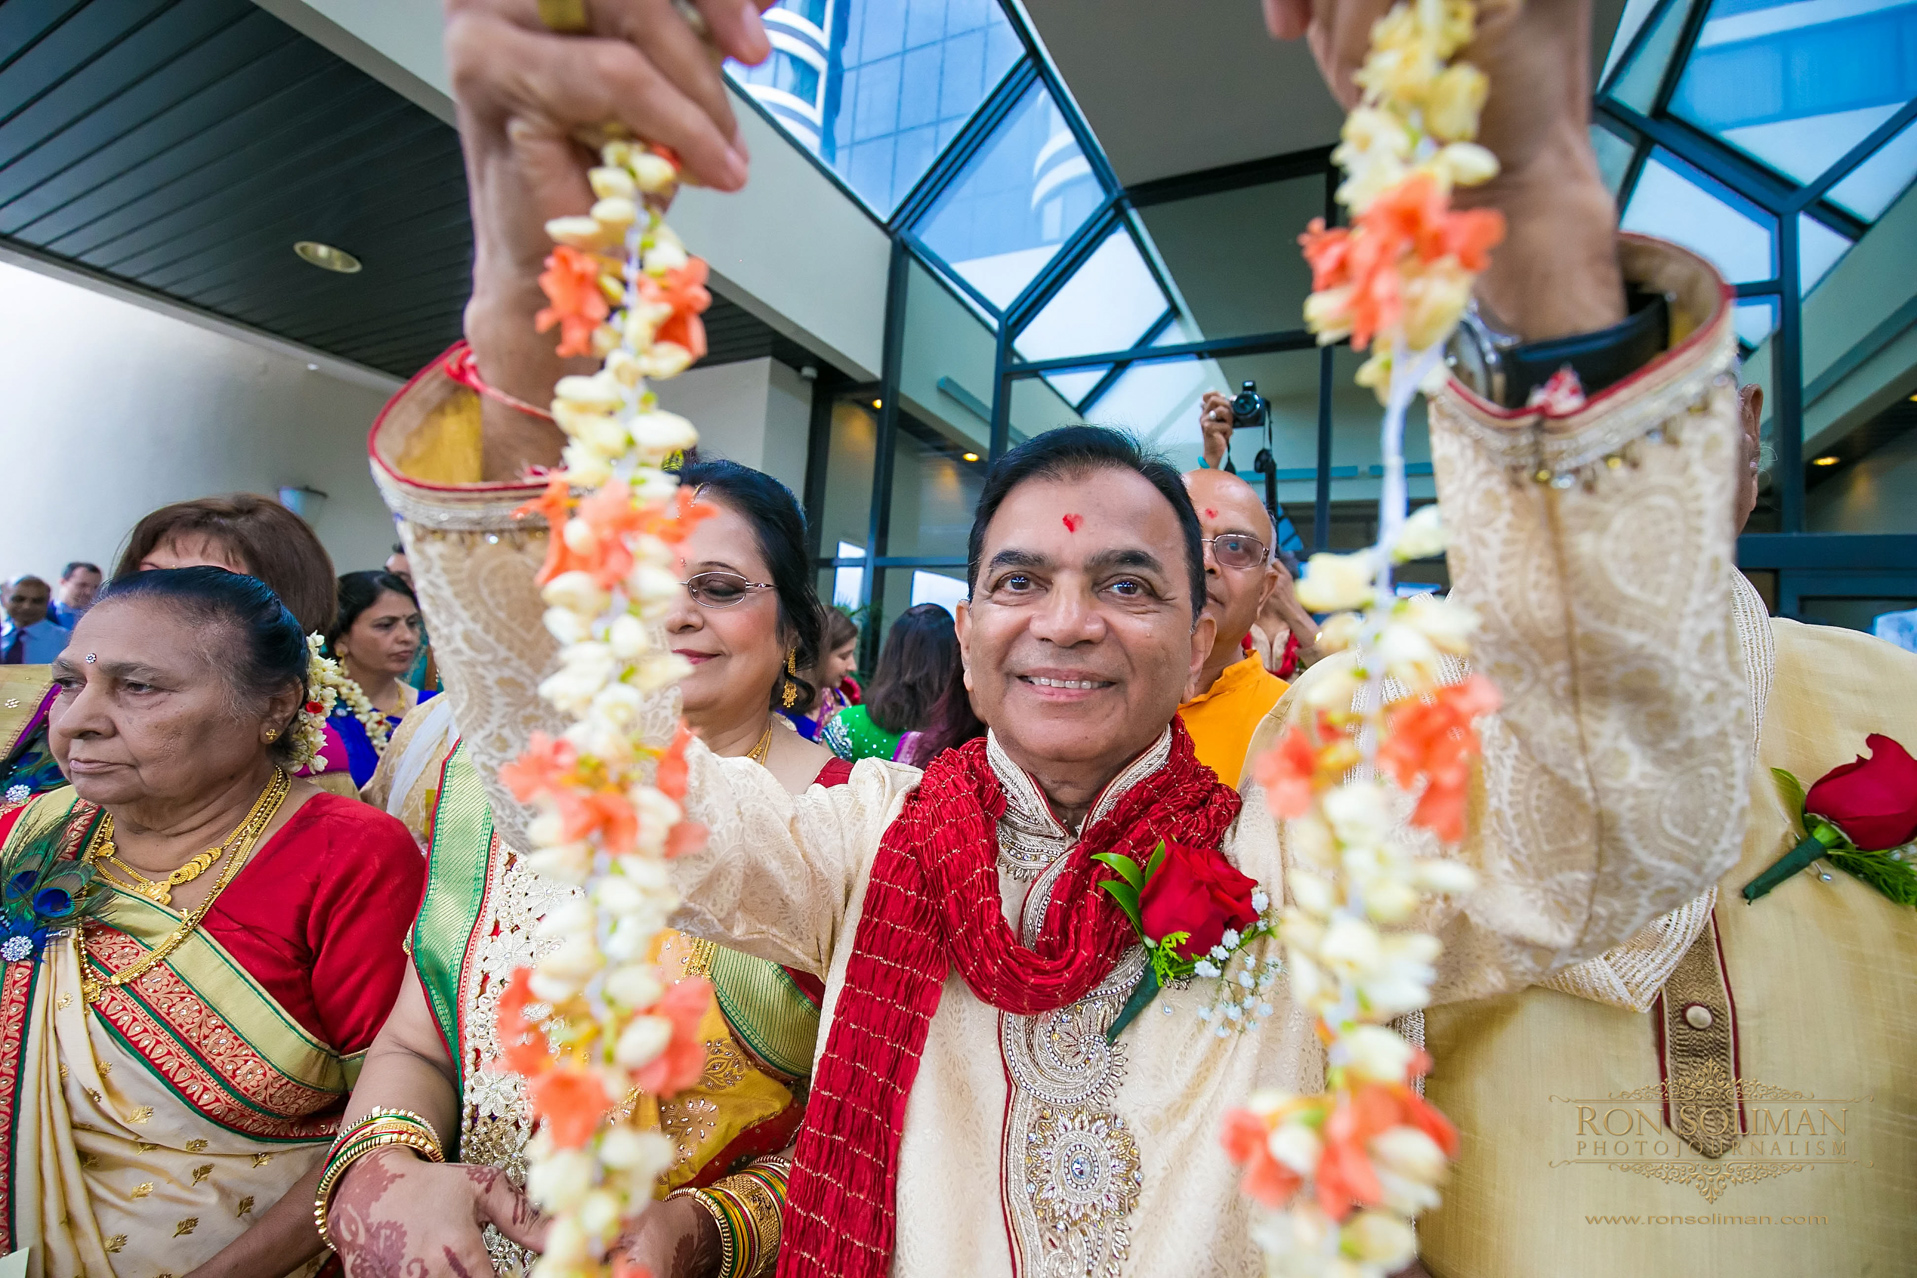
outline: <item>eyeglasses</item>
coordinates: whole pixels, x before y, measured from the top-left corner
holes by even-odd
[[[1215,537],[1202,539],[1202,544],[1209,546],[1215,562],[1222,568],[1247,569],[1262,566],[1266,561],[1270,552],[1264,544],[1255,538],[1241,534],[1226,534]]]
[[[697,604],[708,609],[723,609],[735,606],[747,598],[751,592],[775,589],[772,584],[752,582],[737,574],[720,571],[710,571],[697,574],[680,583]]]

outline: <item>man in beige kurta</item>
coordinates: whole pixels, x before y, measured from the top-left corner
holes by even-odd
[[[1749,765],[1749,704],[1735,650],[1728,574],[1734,396],[1729,308],[1710,268],[1674,248],[1639,243],[1625,245],[1628,270],[1675,293],[1691,337],[1630,382],[1567,420],[1521,415],[1506,421],[1452,393],[1431,417],[1440,492],[1460,536],[1453,563],[1460,590],[1487,618],[1480,650],[1507,703],[1486,734],[1488,750],[1470,855],[1485,885],[1445,919],[1447,989],[1475,994],[1520,988],[1564,964],[1594,956],[1714,882],[1737,854]],[[1256,1270],[1245,1201],[1217,1141],[1219,1117],[1259,1087],[1316,1088],[1320,1048],[1287,998],[1254,1030],[1221,1038],[1197,1018],[1204,983],[1169,992],[1111,1048],[1102,1037],[1142,967],[1135,949],[1089,997],[1051,1014],[1018,1017],[988,1007],[956,975],[946,982],[909,1102],[899,1161],[895,1274],[1248,1274]],[[531,577],[543,554],[544,529],[512,514],[534,487],[417,481],[405,472],[469,391],[427,375],[394,400],[374,433],[375,476],[399,516],[465,739],[488,777],[536,730],[563,727],[532,691],[554,658]],[[880,760],[861,762],[848,785],[792,798],[750,760],[719,759],[693,746],[688,813],[713,831],[707,850],[672,863],[686,903],[675,926],[824,977],[829,1034],[874,852],[918,773]],[[999,832],[1001,885],[1008,916],[1030,939],[1047,879],[1074,841],[1029,776],[995,747],[992,762],[1010,802]],[[1255,790],[1223,850],[1275,892],[1283,884],[1277,831]],[[1647,527],[1655,519],[1657,562],[1638,576],[1621,573],[1615,545],[1585,532],[1606,525]],[[1164,738],[1113,780],[1102,803],[1149,778],[1163,760]],[[502,837],[522,839],[524,811],[493,786]],[[491,1070],[468,1082],[500,1104],[516,1103]],[[652,709],[655,733],[667,730],[674,702],[663,695]],[[542,894],[525,872],[517,894]]]

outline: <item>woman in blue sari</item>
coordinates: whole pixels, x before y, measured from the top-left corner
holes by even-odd
[[[338,612],[327,634],[327,650],[356,688],[345,688],[333,711],[332,722],[345,748],[345,764],[356,786],[363,786],[371,778],[392,729],[419,703],[435,694],[416,689],[401,678],[411,671],[422,644],[422,626],[417,600],[411,587],[402,577],[383,571],[361,571],[339,577]]]

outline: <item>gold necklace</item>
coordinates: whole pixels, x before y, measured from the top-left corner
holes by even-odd
[[[234,836],[229,834],[227,842],[198,854],[161,880],[149,879],[119,856],[112,841],[109,815],[104,826],[107,837],[98,854],[119,874],[126,876],[123,880],[110,873],[104,862],[97,866],[108,882],[164,905],[171,905],[172,889],[194,880],[207,870],[226,850]]]
[[[76,941],[82,972],[83,994],[90,1003],[98,1002],[107,988],[117,988],[129,984],[166,959],[197,928],[221,893],[248,861],[262,831],[271,822],[290,790],[290,781],[285,770],[278,768],[244,821],[223,847],[234,846],[234,852],[211,891],[179,926],[135,964],[116,973],[106,973],[94,968],[82,937]],[[104,848],[111,848],[112,815],[106,814],[81,863],[94,864]]]
[[[774,723],[769,715],[764,731],[757,743],[748,753],[747,757],[753,761],[763,765],[768,757],[774,729]]]

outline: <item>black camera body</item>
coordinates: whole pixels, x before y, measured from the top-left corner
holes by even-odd
[[[1231,402],[1232,420],[1233,429],[1264,428],[1269,420],[1270,402],[1260,395],[1253,380],[1247,380],[1242,383],[1241,389]]]

